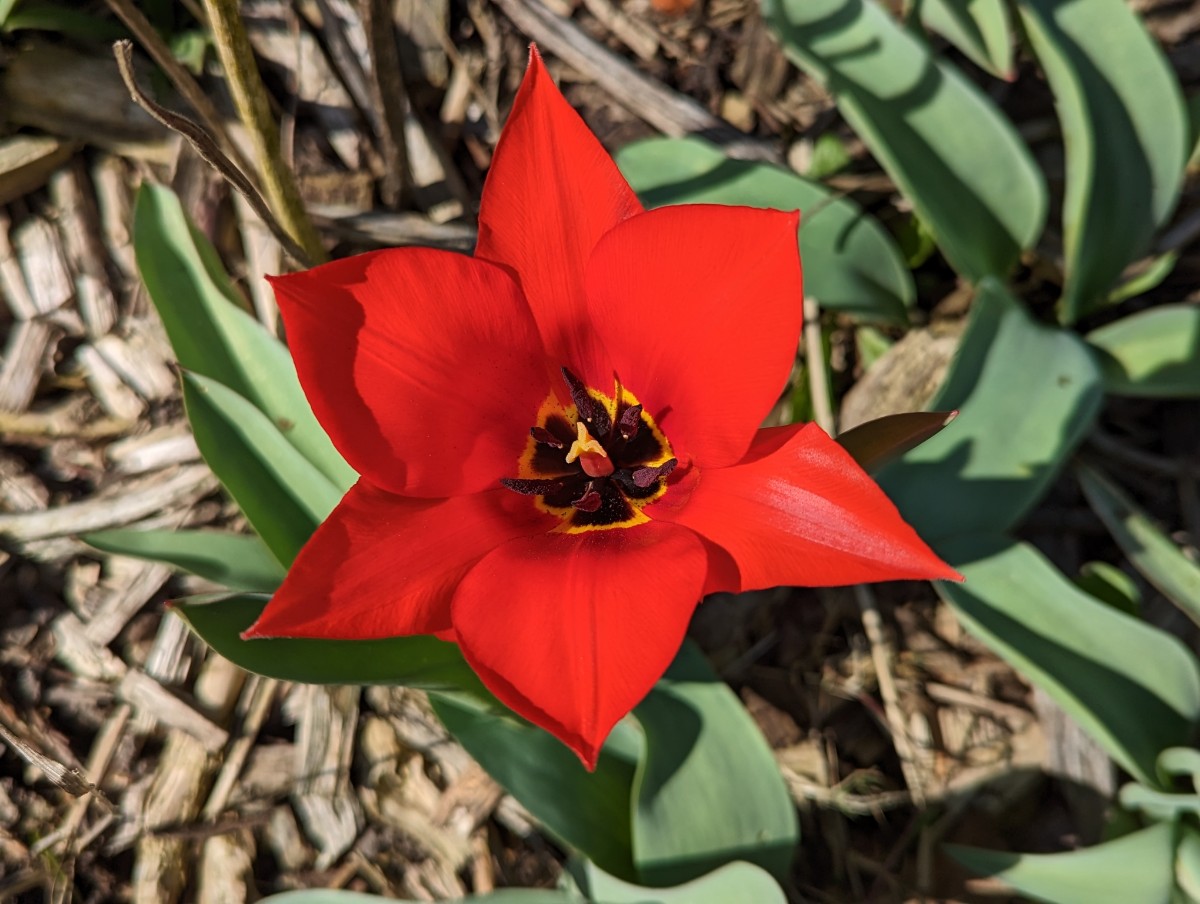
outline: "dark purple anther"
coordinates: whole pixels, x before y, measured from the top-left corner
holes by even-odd
[[[568,386],[579,416],[586,424],[589,432],[598,439],[604,439],[611,430],[611,418],[606,407],[592,396],[580,379],[564,366],[560,369]]]
[[[553,448],[564,448],[566,444],[554,436],[550,431],[543,427],[535,426],[530,429],[530,434],[537,443],[547,445]]]
[[[617,426],[617,432],[627,441],[631,440],[637,435],[640,423],[643,407],[639,404],[630,407],[624,410],[619,419]]]
[[[598,510],[602,502],[602,498],[601,494],[598,490],[594,481],[588,483],[583,495],[570,503],[574,508],[586,512],[594,512]]]
[[[638,487],[644,489],[649,487],[656,481],[669,475],[677,465],[677,459],[671,459],[656,467],[645,467],[637,469],[632,472],[633,483]]]

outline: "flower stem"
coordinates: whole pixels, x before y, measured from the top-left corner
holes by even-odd
[[[820,319],[820,308],[815,298],[807,296],[803,299],[803,334],[808,375],[810,383],[810,393],[816,422],[831,436],[835,436],[836,426],[834,413],[831,405]]]
[[[218,53],[240,118],[247,129],[253,144],[264,189],[273,210],[314,264],[328,260],[320,239],[305,209],[292,173],[282,159],[278,128],[271,114],[270,105],[239,13],[237,0],[204,0]]]

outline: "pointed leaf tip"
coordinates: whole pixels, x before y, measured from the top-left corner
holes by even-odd
[[[885,416],[859,425],[839,435],[836,440],[855,460],[864,470],[871,471],[902,455],[936,435],[956,418],[959,412],[958,411],[910,412]]]

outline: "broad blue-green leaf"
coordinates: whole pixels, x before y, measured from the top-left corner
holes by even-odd
[[[1160,824],[1090,848],[1058,854],[1021,854],[983,850],[947,844],[946,851],[967,868],[981,875],[999,878],[1024,895],[1053,904],[1168,904],[1172,899],[1174,864],[1174,828],[1168,824]]]
[[[998,77],[1008,80],[1014,79],[1013,62],[1013,37],[1008,10],[1004,0],[917,0],[921,22],[945,38],[975,63]]]
[[[183,380],[185,406],[198,446],[204,458],[277,559],[286,566],[341,498],[341,492],[315,466],[284,438],[273,422],[250,402],[222,384],[194,373],[185,373]]]
[[[947,260],[961,273],[974,281],[988,275],[1004,276],[1017,261],[1021,249],[1032,246],[1042,231],[1048,201],[1044,181],[1025,145],[995,104],[951,65],[934,57],[927,45],[905,30],[875,0],[762,0],[765,16],[791,58],[830,89],[842,113],[932,230]]]
[[[260,904],[382,904],[419,904],[415,900],[390,898],[338,889],[312,889],[285,892],[262,899]],[[563,891],[546,889],[501,889],[482,895],[455,899],[455,904],[589,904],[575,894]],[[642,898],[642,904],[655,904],[654,899]]]
[[[877,222],[849,200],[841,199],[821,185],[774,165],[729,159],[716,147],[700,138],[651,138],[624,146],[615,158],[623,173],[648,207],[687,203],[714,203],[801,210],[802,214],[799,234],[804,263],[805,291],[824,307],[875,320],[901,324],[907,322],[906,309],[915,301],[915,288],[895,244]]]
[[[1200,625],[1200,567],[1186,558],[1175,544],[1132,499],[1098,471],[1086,466],[1079,466],[1078,473],[1081,485],[1090,505],[1106,526],[1132,564],[1151,583],[1195,622]]]
[[[701,653],[688,641],[666,674],[634,712],[646,737],[646,757],[639,767],[635,788],[636,802],[633,827],[633,855],[642,881],[654,885],[674,884],[692,879],[734,859],[754,862],[777,876],[786,876],[799,837],[795,809],[772,754],[759,729],[731,689],[715,675]]]
[[[1081,339],[1072,333],[1036,323],[998,281],[984,280],[973,306],[971,320],[945,381],[930,405],[935,410],[959,409],[959,415],[945,430],[879,472],[879,481],[907,519],[936,549],[939,540],[974,533],[1001,532],[1011,529],[1036,505],[1064,462],[1090,429],[1103,397],[1098,369]]]
[[[1116,395],[1158,398],[1200,398],[1200,305],[1167,305],[1150,309],[1123,318],[1089,333],[1086,340],[1097,351],[1107,391]]]
[[[380,640],[268,639],[243,640],[240,635],[258,618],[269,597],[264,594],[216,595],[189,598],[175,602],[171,609],[183,618],[196,634],[220,654],[249,672],[283,680],[316,684],[366,684],[399,685],[433,691],[463,692],[484,700],[491,698],[464,660],[456,645],[428,636],[399,637]]]
[[[640,739],[627,722],[619,723],[601,751],[596,771],[589,774],[574,753],[557,739],[534,725],[485,710],[470,701],[433,695],[430,699],[434,710],[450,732],[499,784],[521,802],[549,833],[580,852],[609,873],[627,879],[636,879],[631,840],[631,807],[636,762],[641,752]]]
[[[1018,0],[1017,4],[1030,42],[1052,88],[1063,129],[1066,163],[1063,233],[1067,280],[1060,314],[1070,323],[1101,305],[1125,266],[1145,251],[1156,228],[1164,223],[1176,205],[1187,157],[1188,121],[1181,90],[1165,58],[1125,0]]]
[[[80,538],[93,547],[111,553],[163,562],[235,590],[272,593],[284,579],[285,571],[259,537],[209,530],[129,530],[119,529],[86,534]]]
[[[763,869],[747,862],[732,862],[690,882],[671,888],[647,888],[628,883],[606,874],[591,863],[584,865],[584,878],[589,900],[609,904],[731,904],[735,902],[751,902],[755,904],[786,904],[787,898],[775,879]]]
[[[487,894],[462,898],[462,904],[599,904],[731,904],[738,901],[753,904],[785,904],[786,897],[776,882],[764,871],[748,863],[733,863],[695,881],[673,888],[649,888],[628,883],[606,874],[589,862],[584,866],[585,880],[590,890],[586,896],[574,890],[501,889]],[[314,889],[282,893],[263,899],[271,904],[364,904],[383,901],[380,897],[341,890]]]
[[[286,347],[238,305],[238,296],[210,243],[189,223],[178,199],[170,190],[145,182],[138,192],[133,233],[138,267],[182,367],[219,382],[252,402],[273,421],[284,437],[344,493],[357,477],[341,458],[314,417],[299,384],[292,359]]]
[[[1200,716],[1200,663],[1177,638],[1116,610],[1079,590],[1031,546],[1002,536],[979,536],[944,540],[938,551],[966,577],[965,583],[938,582],[934,587],[952,606],[965,625],[1025,677],[1048,693],[1090,733],[1124,769],[1148,786],[1159,787],[1155,761],[1163,749],[1188,743]]]

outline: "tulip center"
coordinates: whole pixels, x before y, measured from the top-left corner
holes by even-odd
[[[641,510],[666,492],[666,479],[678,463],[666,438],[635,397],[618,382],[612,397],[590,388],[565,367],[561,370],[573,401],[567,406],[553,392],[541,406],[524,453],[518,461],[518,477],[502,479],[502,485],[518,493],[534,497],[539,508],[562,519],[561,532],[575,532],[633,526],[650,520]]]

